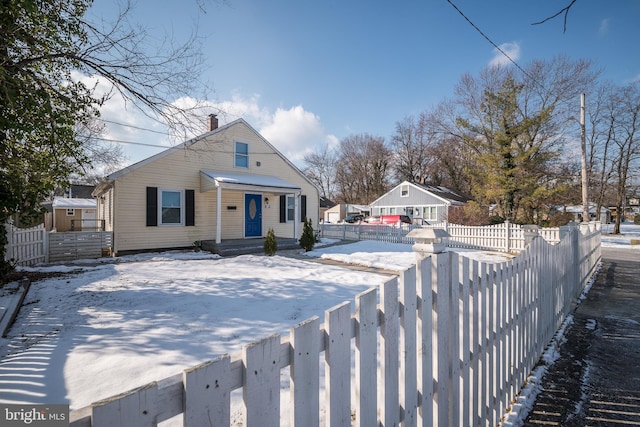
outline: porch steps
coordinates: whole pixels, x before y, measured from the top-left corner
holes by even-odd
[[[247,254],[264,253],[264,248],[265,238],[257,238],[255,239],[236,239],[224,240],[220,243],[216,244],[215,240],[202,240],[201,245],[202,249],[223,256],[231,256]],[[277,238],[276,239],[278,251],[282,250],[301,249],[297,239],[291,238]]]

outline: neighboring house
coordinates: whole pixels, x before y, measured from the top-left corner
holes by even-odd
[[[332,207],[324,212],[324,222],[333,223],[337,223],[343,221],[347,215],[360,214],[364,215],[365,217],[369,215],[370,210],[369,206],[365,205],[355,204],[342,204],[342,203]]]
[[[387,215],[407,215],[412,218],[414,223],[420,224],[425,222],[434,223],[445,221],[450,207],[462,206],[471,199],[444,187],[431,186],[404,181],[374,201],[370,205],[372,216]]]
[[[191,247],[199,241],[214,241],[219,244],[223,239],[247,239],[264,237],[271,228],[277,237],[300,238],[303,228],[303,220],[308,217],[317,225],[319,217],[319,190],[310,180],[244,120],[239,119],[219,128],[216,115],[210,115],[208,132],[112,174],[99,184],[93,194],[98,200],[98,219],[104,220],[106,231],[113,231],[113,250],[115,255],[130,252]]]
[[[50,231],[64,232],[71,231],[95,231],[101,228],[96,218],[96,199],[81,198],[55,197],[51,205],[52,212],[51,217],[51,221],[45,221],[46,229]]]
[[[600,215],[596,215],[597,208],[596,204],[590,201],[589,206],[589,221],[600,221],[603,223],[610,223],[612,219],[611,210],[605,207],[601,207],[600,211]],[[556,208],[557,211],[571,213],[574,217],[576,222],[582,222],[583,212],[583,205],[572,205],[570,206],[561,206]]]
[[[319,218],[324,221],[325,219],[325,212],[337,205],[336,204],[327,198],[321,195],[319,203],[320,209],[320,216]]]

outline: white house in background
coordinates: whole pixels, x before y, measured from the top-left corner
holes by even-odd
[[[209,129],[206,133],[109,175],[97,186],[92,195],[98,199],[98,219],[104,220],[106,231],[113,231],[113,250],[116,255],[132,252],[151,250],[186,248],[203,241],[219,243],[224,239],[248,239],[265,237],[269,229],[273,229],[277,237],[298,238],[302,235],[304,218],[308,218],[316,225],[319,219],[319,190],[302,172],[244,120],[238,119],[219,128],[216,116],[209,117]]]
[[[607,223],[611,222],[611,210],[603,206],[600,210],[600,215],[597,215],[597,207],[595,203],[591,202],[589,204],[589,221],[600,221],[603,223]],[[559,211],[567,212],[573,214],[576,222],[581,222],[583,214],[583,205],[573,205],[569,206],[563,206],[555,208]]]
[[[324,213],[323,218],[324,222],[333,223],[337,223],[343,220],[347,215],[354,214],[361,214],[365,216],[365,217],[369,215],[370,211],[370,207],[368,205],[352,204],[345,204],[341,203],[334,206],[328,209]]]
[[[409,215],[415,223],[436,223],[446,220],[449,208],[462,206],[472,199],[445,187],[420,184],[404,181],[371,203],[370,208],[372,216],[387,215]]]

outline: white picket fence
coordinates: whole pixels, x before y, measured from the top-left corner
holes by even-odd
[[[31,265],[42,262],[48,262],[48,233],[45,229],[43,224],[30,228],[23,229],[15,227],[11,224],[5,224],[8,242],[5,248],[5,261],[13,261],[16,265],[25,266]]]
[[[446,230],[450,236],[448,242],[448,247],[493,250],[507,252],[518,252],[526,248],[525,230],[522,225],[507,222],[500,224],[484,226],[467,226],[443,222],[426,225],[387,225],[362,223],[350,224],[346,223],[340,224],[323,224],[319,225],[321,237],[345,240],[373,240],[391,243],[401,243],[412,244],[414,239],[405,237],[409,231],[415,228],[436,228]],[[567,226],[554,228],[538,228],[537,233],[550,243],[557,243],[561,240],[561,236],[573,226],[578,226],[574,222]]]
[[[580,231],[576,226],[555,246],[538,237],[513,260],[498,264],[482,263],[448,252],[431,256],[380,286],[357,295],[354,304],[346,302],[326,310],[323,324],[316,316],[291,328],[288,338],[275,335],[246,346],[240,354],[224,355],[177,375],[93,404],[71,413],[71,426],[151,426],[180,415],[184,426],[232,426],[231,393],[241,388],[243,404],[242,425],[247,427],[296,426],[363,426],[495,426],[506,411],[597,267],[600,260],[600,232],[597,226],[586,226]],[[281,374],[290,376],[289,402],[281,405]],[[321,381],[320,368],[324,370],[324,385]]]

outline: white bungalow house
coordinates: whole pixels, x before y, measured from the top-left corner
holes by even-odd
[[[420,224],[425,223],[435,223],[445,221],[450,207],[463,206],[470,198],[441,186],[432,186],[404,181],[371,203],[370,207],[372,216],[385,215],[407,215],[411,217],[414,223]]]
[[[220,127],[214,114],[209,117],[209,131],[204,134],[109,175],[101,182],[93,193],[97,200],[97,218],[104,221],[106,231],[113,231],[113,251],[115,255],[130,252],[176,248],[187,248],[204,241],[219,243],[223,240],[250,239],[265,237],[270,228],[277,237],[298,239],[302,234],[304,218],[310,218],[313,225],[319,221],[319,190],[302,172],[244,120],[239,119]]]

